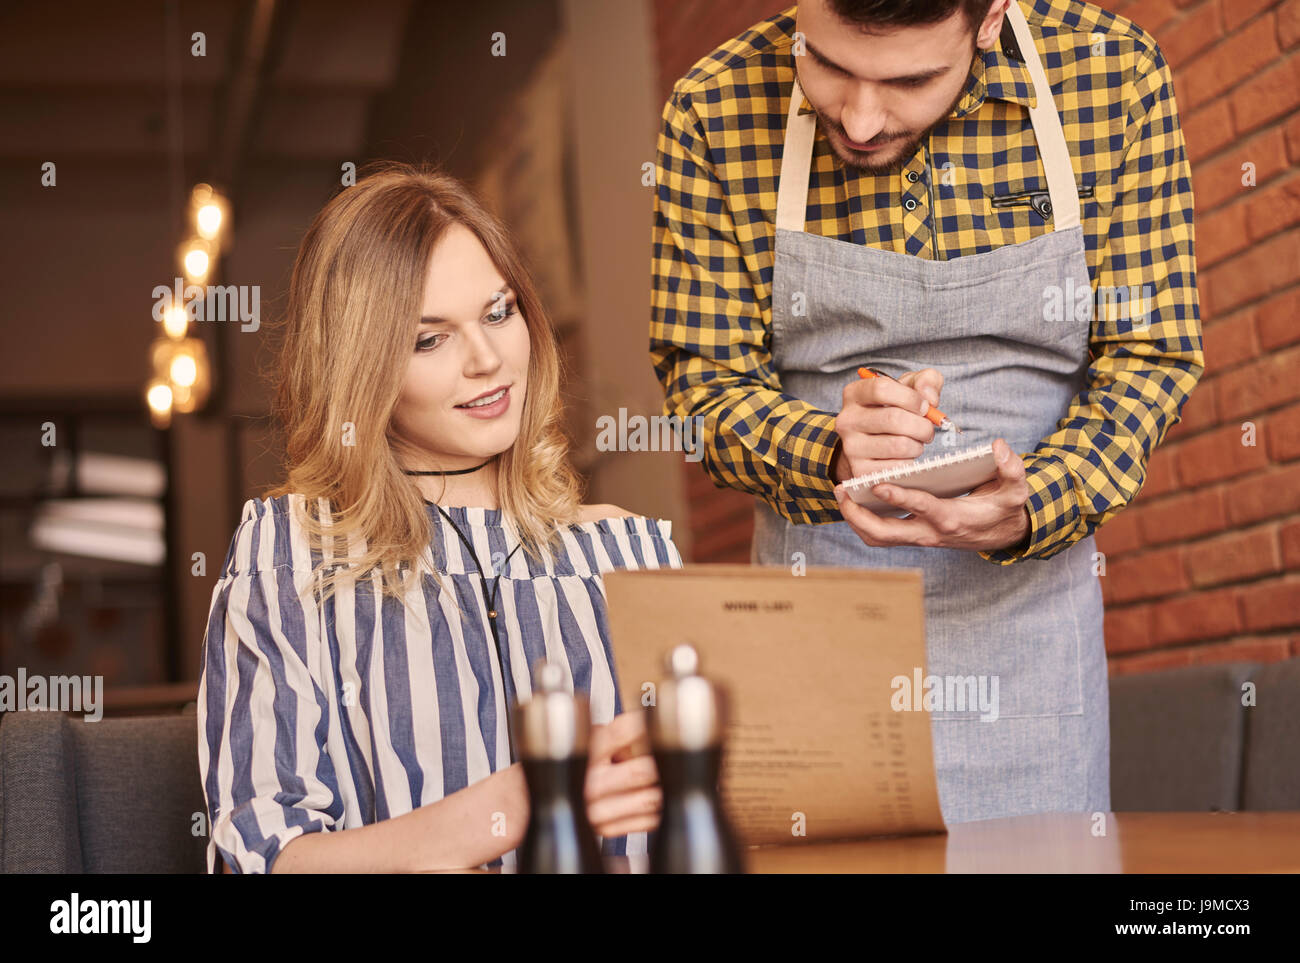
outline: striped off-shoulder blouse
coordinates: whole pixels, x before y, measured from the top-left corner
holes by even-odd
[[[217,854],[237,872],[268,872],[286,844],[302,833],[352,828],[407,813],[476,782],[511,763],[507,712],[517,693],[530,694],[530,667],[543,656],[566,668],[573,690],[588,695],[593,724],[608,723],[622,708],[615,681],[601,574],[610,570],[682,566],[668,521],[638,516],[609,518],[568,526],[549,563],[530,559],[499,509],[428,507],[434,534],[425,560],[441,575],[442,587],[427,573],[409,580],[408,608],[392,597],[379,601],[378,579],[343,580],[336,595],[318,606],[310,588],[321,553],[312,551],[293,511],[302,495],[247,501],[212,596],[198,700],[199,759],[209,818],[208,871],[218,871]],[[602,841],[606,854],[645,853],[645,832]],[[478,564],[491,580],[501,571],[494,607],[501,656],[494,642]],[[513,869],[513,850],[496,862]]]

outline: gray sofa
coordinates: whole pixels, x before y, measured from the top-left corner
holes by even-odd
[[[1110,687],[1112,810],[1119,811],[1187,811],[1300,810],[1300,662],[1300,658],[1269,664],[1238,663],[1198,666],[1113,678]],[[1244,705],[1248,684],[1253,687],[1253,706]]]
[[[90,724],[78,717],[46,712],[10,712],[0,722],[0,873],[201,873],[205,871],[206,813],[198,766],[196,719],[192,714],[133,718],[105,718]]]

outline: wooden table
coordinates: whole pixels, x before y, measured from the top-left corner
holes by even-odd
[[[1052,813],[952,825],[947,834],[829,843],[792,844],[748,849],[750,873],[1255,873],[1300,872],[1300,812],[1188,813],[1122,813],[1107,814],[1106,836],[1093,835],[1094,822],[1088,814]]]
[[[760,874],[796,873],[1035,873],[1300,873],[1300,812],[1192,813],[1107,813],[1106,835],[1093,835],[1094,822],[1088,814],[1052,813],[959,824],[943,834],[835,842],[803,842],[747,849],[748,872]],[[610,873],[646,873],[646,857],[607,858]]]

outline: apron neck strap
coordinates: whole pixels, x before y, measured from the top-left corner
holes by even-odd
[[[803,232],[805,227],[806,205],[813,147],[816,131],[816,115],[813,111],[806,114],[799,113],[804,97],[796,72],[787,119],[778,188],[776,228]]]
[[[1034,86],[1035,104],[1029,112],[1047,178],[1052,209],[1052,228],[1057,231],[1070,229],[1080,224],[1080,205],[1070,156],[1057,109],[1031,33],[1018,0],[1011,0],[1007,14]]]
[[[1051,230],[1064,230],[1080,225],[1080,205],[1070,156],[1057,110],[1031,34],[1018,0],[1012,0],[1006,14],[1014,32],[1034,87],[1035,105],[1028,110],[1047,178],[1052,210]],[[778,188],[776,228],[804,232],[806,221],[806,206],[816,124],[816,112],[799,113],[804,97],[796,72],[787,118]]]

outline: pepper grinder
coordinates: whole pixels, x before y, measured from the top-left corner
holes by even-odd
[[[534,665],[532,698],[513,709],[517,743],[529,794],[530,812],[527,830],[518,851],[517,872],[532,874],[604,873],[600,850],[586,814],[584,787],[588,758],[589,711],[586,699],[565,689],[565,672],[556,664],[542,660]]]
[[[650,873],[697,874],[725,874],[746,872],[741,851],[726,816],[718,788],[725,721],[725,693],[698,673],[699,659],[694,647],[684,644],[671,649],[665,662],[669,677],[660,683],[650,715],[650,735],[663,793],[661,821],[650,852]]]

